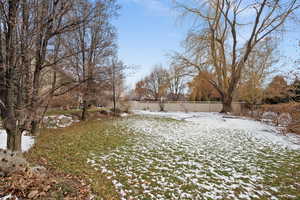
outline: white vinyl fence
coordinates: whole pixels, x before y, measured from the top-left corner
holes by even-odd
[[[222,103],[220,102],[210,102],[204,101],[206,102],[200,101],[196,102],[184,101],[177,101],[172,102],[168,102],[164,103],[164,109],[165,111],[174,112],[220,112],[222,108]],[[131,110],[143,110],[156,111],[160,111],[160,107],[159,102],[151,101],[132,101],[130,102],[131,108]],[[239,102],[232,102],[233,112],[237,113],[241,113],[243,108],[243,103]]]

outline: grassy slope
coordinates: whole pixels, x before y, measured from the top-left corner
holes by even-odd
[[[126,131],[118,129],[111,120],[101,121],[97,120],[93,121],[84,122],[62,129],[45,129],[38,138],[36,144],[26,155],[27,159],[35,163],[46,165],[46,167],[56,171],[60,171],[85,178],[87,180],[91,183],[93,191],[103,198],[106,199],[119,199],[112,184],[98,171],[94,169],[87,163],[87,159],[92,152],[103,152],[117,147],[125,143],[127,138]]]

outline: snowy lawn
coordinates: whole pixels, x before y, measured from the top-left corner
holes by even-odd
[[[285,136],[280,135],[274,127],[247,119],[224,118],[224,116],[214,113],[165,113],[138,111],[136,116],[123,119],[117,124],[120,128],[129,130],[135,134],[127,143],[107,152],[91,152],[87,162],[103,173],[111,180],[122,199],[260,199],[300,199],[300,150],[299,137],[292,134]]]

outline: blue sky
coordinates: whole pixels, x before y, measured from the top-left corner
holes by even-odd
[[[122,7],[120,11],[120,15],[114,23],[118,31],[119,56],[121,60],[123,60],[126,65],[136,66],[133,74],[129,75],[127,79],[127,85],[132,88],[134,83],[149,73],[155,64],[163,63],[163,65],[167,65],[168,60],[166,55],[171,52],[180,50],[180,43],[184,38],[188,30],[188,26],[184,26],[183,23],[179,22],[178,18],[175,14],[170,1],[166,0],[119,0]]]
[[[188,24],[188,20],[180,20],[174,9],[173,10],[171,0],[120,0],[119,3],[121,6],[120,15],[114,22],[118,32],[119,58],[127,65],[136,67],[127,76],[126,85],[130,88],[134,88],[134,83],[150,73],[151,70],[155,64],[162,64],[167,67],[168,63],[168,59],[167,54],[173,51],[182,51],[180,44],[185,37],[188,30],[192,24]],[[296,57],[300,58],[300,57],[295,40],[300,39],[299,34],[299,29],[294,27],[288,27],[289,33],[282,36],[283,41],[280,46],[280,55],[284,58],[280,60],[286,66],[291,66]],[[288,69],[285,68],[280,71],[285,71]]]

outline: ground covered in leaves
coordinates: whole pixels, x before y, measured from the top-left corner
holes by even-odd
[[[24,171],[15,173],[11,176],[3,177],[0,180],[0,196],[3,199],[70,199],[89,199],[92,193],[90,187],[86,183],[86,182],[78,177],[68,174],[53,172],[46,171],[41,174],[32,173],[31,171]]]

